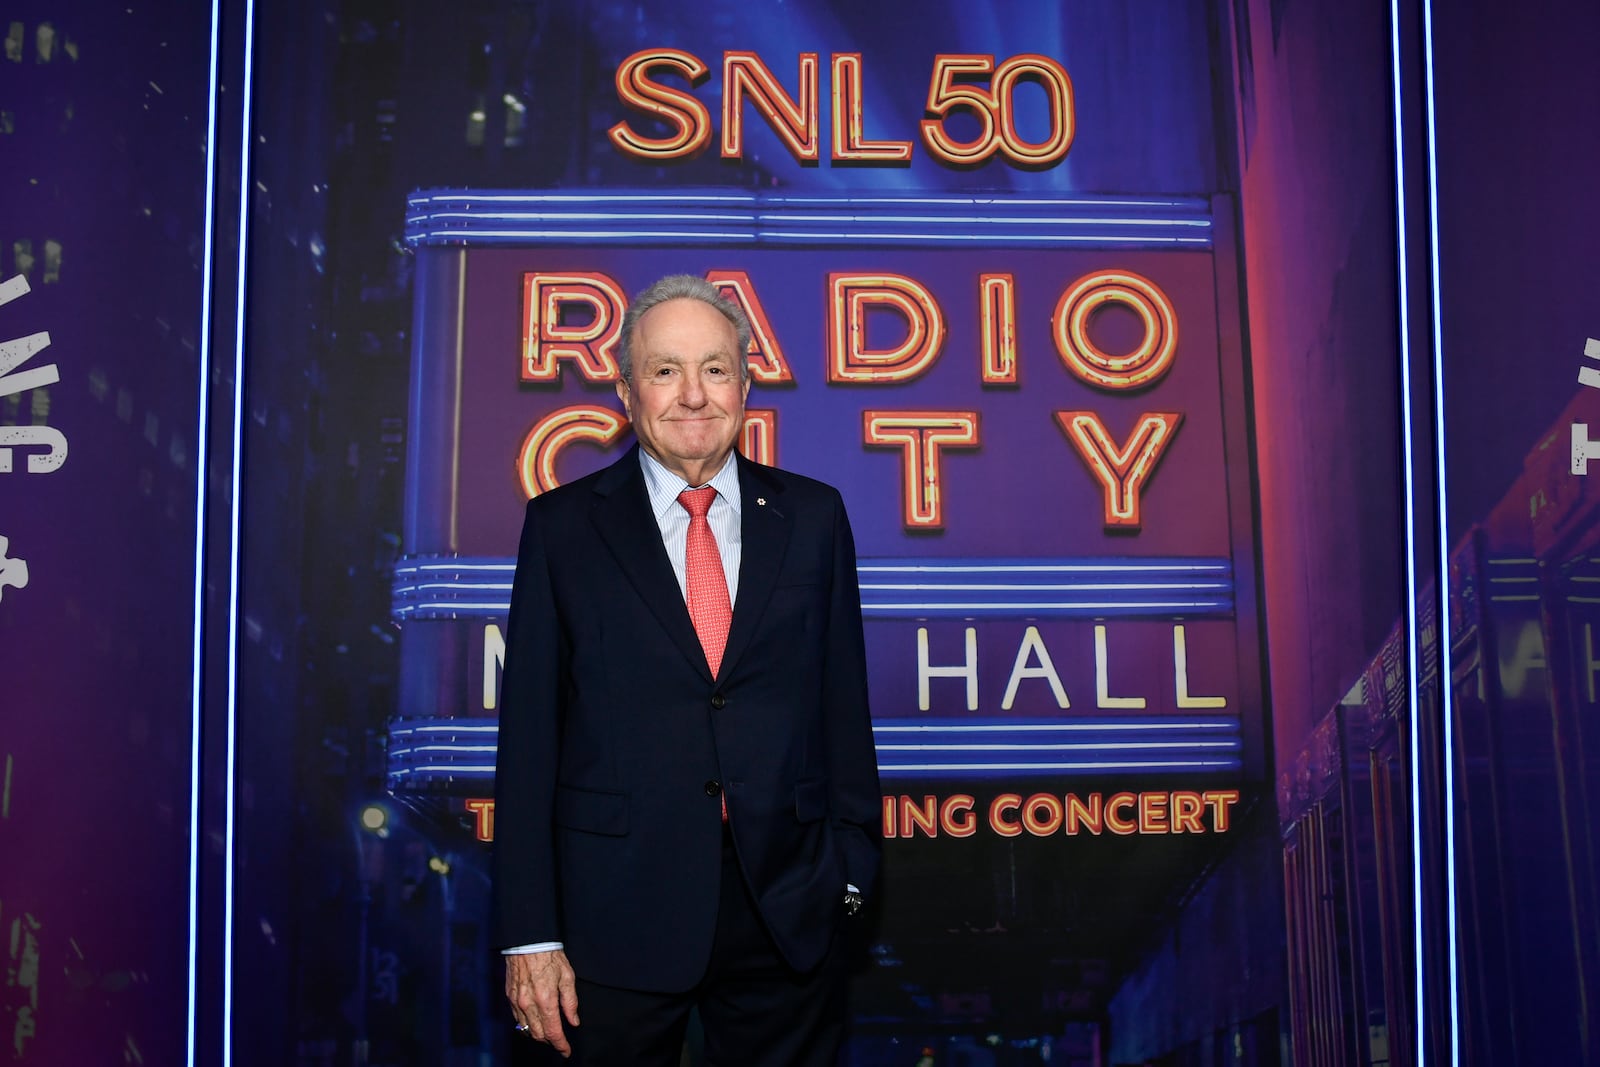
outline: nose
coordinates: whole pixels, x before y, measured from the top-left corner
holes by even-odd
[[[707,396],[701,376],[696,373],[688,373],[683,376],[683,384],[679,394],[679,401],[684,407],[697,408],[704,405],[707,401]]]

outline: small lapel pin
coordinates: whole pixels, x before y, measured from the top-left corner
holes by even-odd
[[[760,506],[765,506],[766,502],[765,498],[761,497],[757,497],[756,503]]]

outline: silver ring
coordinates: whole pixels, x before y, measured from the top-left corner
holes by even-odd
[[[526,1032],[530,1029],[527,1025],[519,1022],[520,1023],[515,1024],[515,1030],[519,1032]]]

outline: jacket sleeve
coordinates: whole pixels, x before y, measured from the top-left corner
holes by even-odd
[[[528,503],[517,559],[509,617],[499,715],[493,858],[493,944],[499,948],[561,940],[552,819],[560,722],[559,694],[560,632],[536,497]]]
[[[825,642],[823,710],[829,754],[830,819],[844,859],[848,881],[869,896],[876,886],[881,854],[881,797],[868,697],[865,648],[854,540],[842,500],[836,496],[832,536],[832,573],[828,619],[824,632]]]

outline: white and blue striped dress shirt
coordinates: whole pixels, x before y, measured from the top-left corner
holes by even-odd
[[[671,471],[641,448],[639,453],[651,506],[682,594],[687,598],[686,547],[691,516],[678,500],[678,495],[686,489],[696,488]],[[718,549],[725,575],[731,604],[737,600],[739,567],[741,560],[741,499],[737,463],[732,452],[723,466],[707,483],[718,491],[707,513],[707,518]]]

